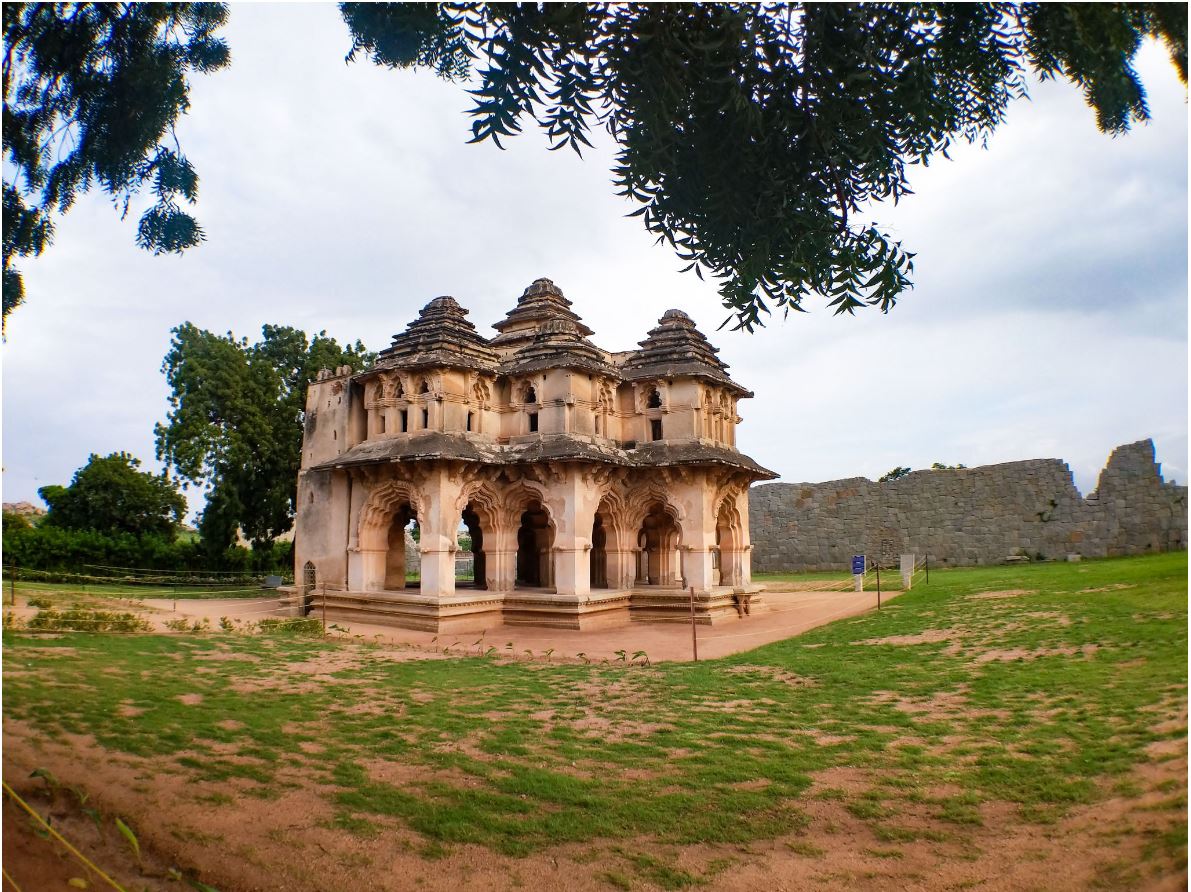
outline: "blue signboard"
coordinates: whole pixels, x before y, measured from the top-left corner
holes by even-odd
[[[865,555],[854,555],[852,558],[852,573],[855,575],[863,575],[865,572]]]

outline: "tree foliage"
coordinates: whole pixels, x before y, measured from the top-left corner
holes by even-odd
[[[186,500],[165,472],[157,475],[139,470],[140,460],[127,453],[119,452],[103,457],[92,454],[87,464],[76,472],[69,486],[50,485],[39,489],[39,494],[50,508],[43,525],[71,530],[90,530],[105,534],[154,535],[172,542],[186,509]]]
[[[900,479],[911,473],[912,469],[908,467],[897,466],[880,477],[878,482],[888,482]]]
[[[199,178],[172,133],[177,118],[189,109],[189,72],[208,73],[229,64],[228,46],[214,34],[228,17],[224,3],[4,3],[5,56],[3,66],[3,212],[3,319],[24,299],[24,286],[15,258],[40,254],[53,239],[53,214],[67,211],[79,195],[98,186],[126,215],[132,198],[147,185],[155,201],[140,217],[136,243],[153,253],[179,252],[204,240],[203,230],[180,203],[195,203]]]
[[[199,526],[206,547],[221,552],[235,541],[239,529],[256,545],[264,546],[292,527],[307,386],[320,369],[349,365],[358,371],[374,358],[359,341],[344,348],[322,331],[309,340],[304,332],[292,327],[264,325],[261,340],[253,344],[230,333],[220,336],[186,323],[173,329],[173,341],[161,367],[172,390],[167,424],[156,425],[157,455],[186,482],[211,487]]]
[[[909,286],[913,255],[862,215],[870,203],[908,195],[907,165],[928,162],[957,141],[983,141],[1003,122],[1009,102],[1026,94],[1028,76],[1065,77],[1081,89],[1104,132],[1120,134],[1150,114],[1132,61],[1144,37],[1155,35],[1165,40],[1185,82],[1187,15],[1184,4],[1124,3],[831,4],[827,3],[607,4],[343,3],[340,8],[354,38],[349,61],[363,54],[382,67],[425,68],[453,81],[475,78],[472,141],[500,141],[520,132],[526,121],[538,124],[555,148],[589,146],[592,129],[603,128],[616,144],[614,182],[650,232],[673,247],[693,271],[717,278],[723,303],[735,313],[738,326],[751,330],[772,307],[802,311],[809,295],[821,295],[838,314],[871,305],[887,311]]]

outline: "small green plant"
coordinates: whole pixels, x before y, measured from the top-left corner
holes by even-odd
[[[546,661],[546,662],[550,662],[551,656],[554,652],[554,648],[551,648],[544,651],[543,655]]]
[[[30,773],[29,777],[39,779],[43,781],[49,789],[56,790],[60,785],[55,775],[48,769],[38,767]]]
[[[631,659],[633,663],[640,659],[645,667],[650,667],[651,663],[647,654],[644,650],[639,650],[634,652]]]
[[[139,867],[143,870],[143,865],[139,841],[136,835],[128,825],[121,818],[115,817],[115,824],[118,830],[128,843],[133,852]]]
[[[184,618],[179,617],[166,621],[165,624],[166,628],[172,631],[179,632],[187,632],[190,628],[190,622]]]
[[[582,659],[585,664],[590,664],[590,660],[588,656],[585,652],[580,652],[576,654],[577,658]]]
[[[225,616],[220,616],[218,622],[219,626],[222,631],[229,632],[234,631],[235,625],[232,620]]]
[[[627,662],[627,651],[623,649],[614,651],[618,662]]]
[[[45,597],[38,596],[27,599],[27,606],[38,608],[49,608],[53,606],[52,600]]]

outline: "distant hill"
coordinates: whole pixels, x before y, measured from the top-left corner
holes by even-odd
[[[48,513],[47,509],[38,506],[26,501],[20,502],[6,502],[2,503],[2,509],[4,513],[17,515],[28,518],[32,521],[36,521],[43,517]]]

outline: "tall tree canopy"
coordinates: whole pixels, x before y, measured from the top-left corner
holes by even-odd
[[[73,530],[94,530],[105,533],[155,534],[172,541],[186,509],[186,500],[166,473],[156,475],[138,470],[141,462],[128,453],[121,452],[102,457],[92,454],[87,464],[77,471],[68,487],[58,485],[42,487],[38,493],[50,508],[45,524]]]
[[[774,308],[804,311],[808,296],[820,295],[839,313],[873,305],[887,311],[910,284],[913,254],[864,217],[868,204],[908,194],[907,166],[943,154],[955,140],[983,141],[1004,121],[1007,104],[1025,94],[1028,75],[1068,78],[1083,91],[1103,131],[1120,134],[1148,116],[1144,91],[1132,62],[1147,35],[1164,39],[1185,82],[1187,6],[1173,3],[712,4],[448,3],[343,3],[340,8],[353,37],[349,60],[363,53],[382,66],[422,68],[475,87],[473,141],[509,137],[532,119],[557,147],[582,148],[594,128],[604,128],[618,147],[613,180],[652,234],[673,246],[690,270],[716,278],[725,304],[749,330]],[[66,210],[78,194],[99,185],[127,212],[129,197],[148,184],[157,199],[138,224],[138,243],[155,252],[182,250],[203,240],[202,230],[180,204],[194,202],[199,178],[168,132],[188,106],[188,73],[218,70],[229,62],[228,48],[215,33],[227,17],[224,3],[4,4],[4,317],[24,298],[16,257],[39,254],[52,239],[52,213]]]
[[[177,118],[189,108],[187,74],[221,69],[231,60],[226,44],[214,34],[228,17],[224,3],[4,3],[3,8],[5,51],[3,67],[3,319],[24,299],[24,286],[15,258],[40,254],[53,238],[53,213],[67,211],[80,194],[99,186],[127,214],[132,197],[148,185],[156,200],[140,217],[136,242],[154,253],[179,252],[204,240],[198,222],[179,205],[196,200],[198,177],[172,132]]]
[[[185,323],[172,330],[174,336],[162,367],[172,391],[167,424],[156,425],[157,455],[186,482],[211,487],[198,525],[207,549],[219,553],[235,542],[238,528],[255,544],[267,544],[292,527],[307,386],[320,369],[349,365],[358,371],[374,358],[359,341],[344,348],[322,331],[309,340],[303,331],[285,326],[264,325],[261,339],[253,344],[230,333],[220,336]]]
[[[616,143],[615,185],[633,203],[648,230],[675,248],[690,270],[717,278],[723,302],[749,330],[771,306],[801,311],[809,294],[821,295],[839,313],[873,305],[887,311],[909,285],[913,254],[862,216],[868,202],[900,198],[908,193],[907,165],[927,162],[957,140],[984,141],[1004,120],[1008,103],[1026,93],[1028,74],[1067,78],[1082,90],[1103,131],[1115,134],[1148,117],[1145,94],[1132,62],[1144,37],[1162,37],[1186,82],[1187,5],[1147,3],[871,3],[619,3],[615,4],[343,3],[340,8],[354,39],[349,61],[363,53],[381,66],[428,69],[451,81],[475,78],[472,141],[507,138],[535,121],[555,147],[582,148],[593,128],[602,127]]]

